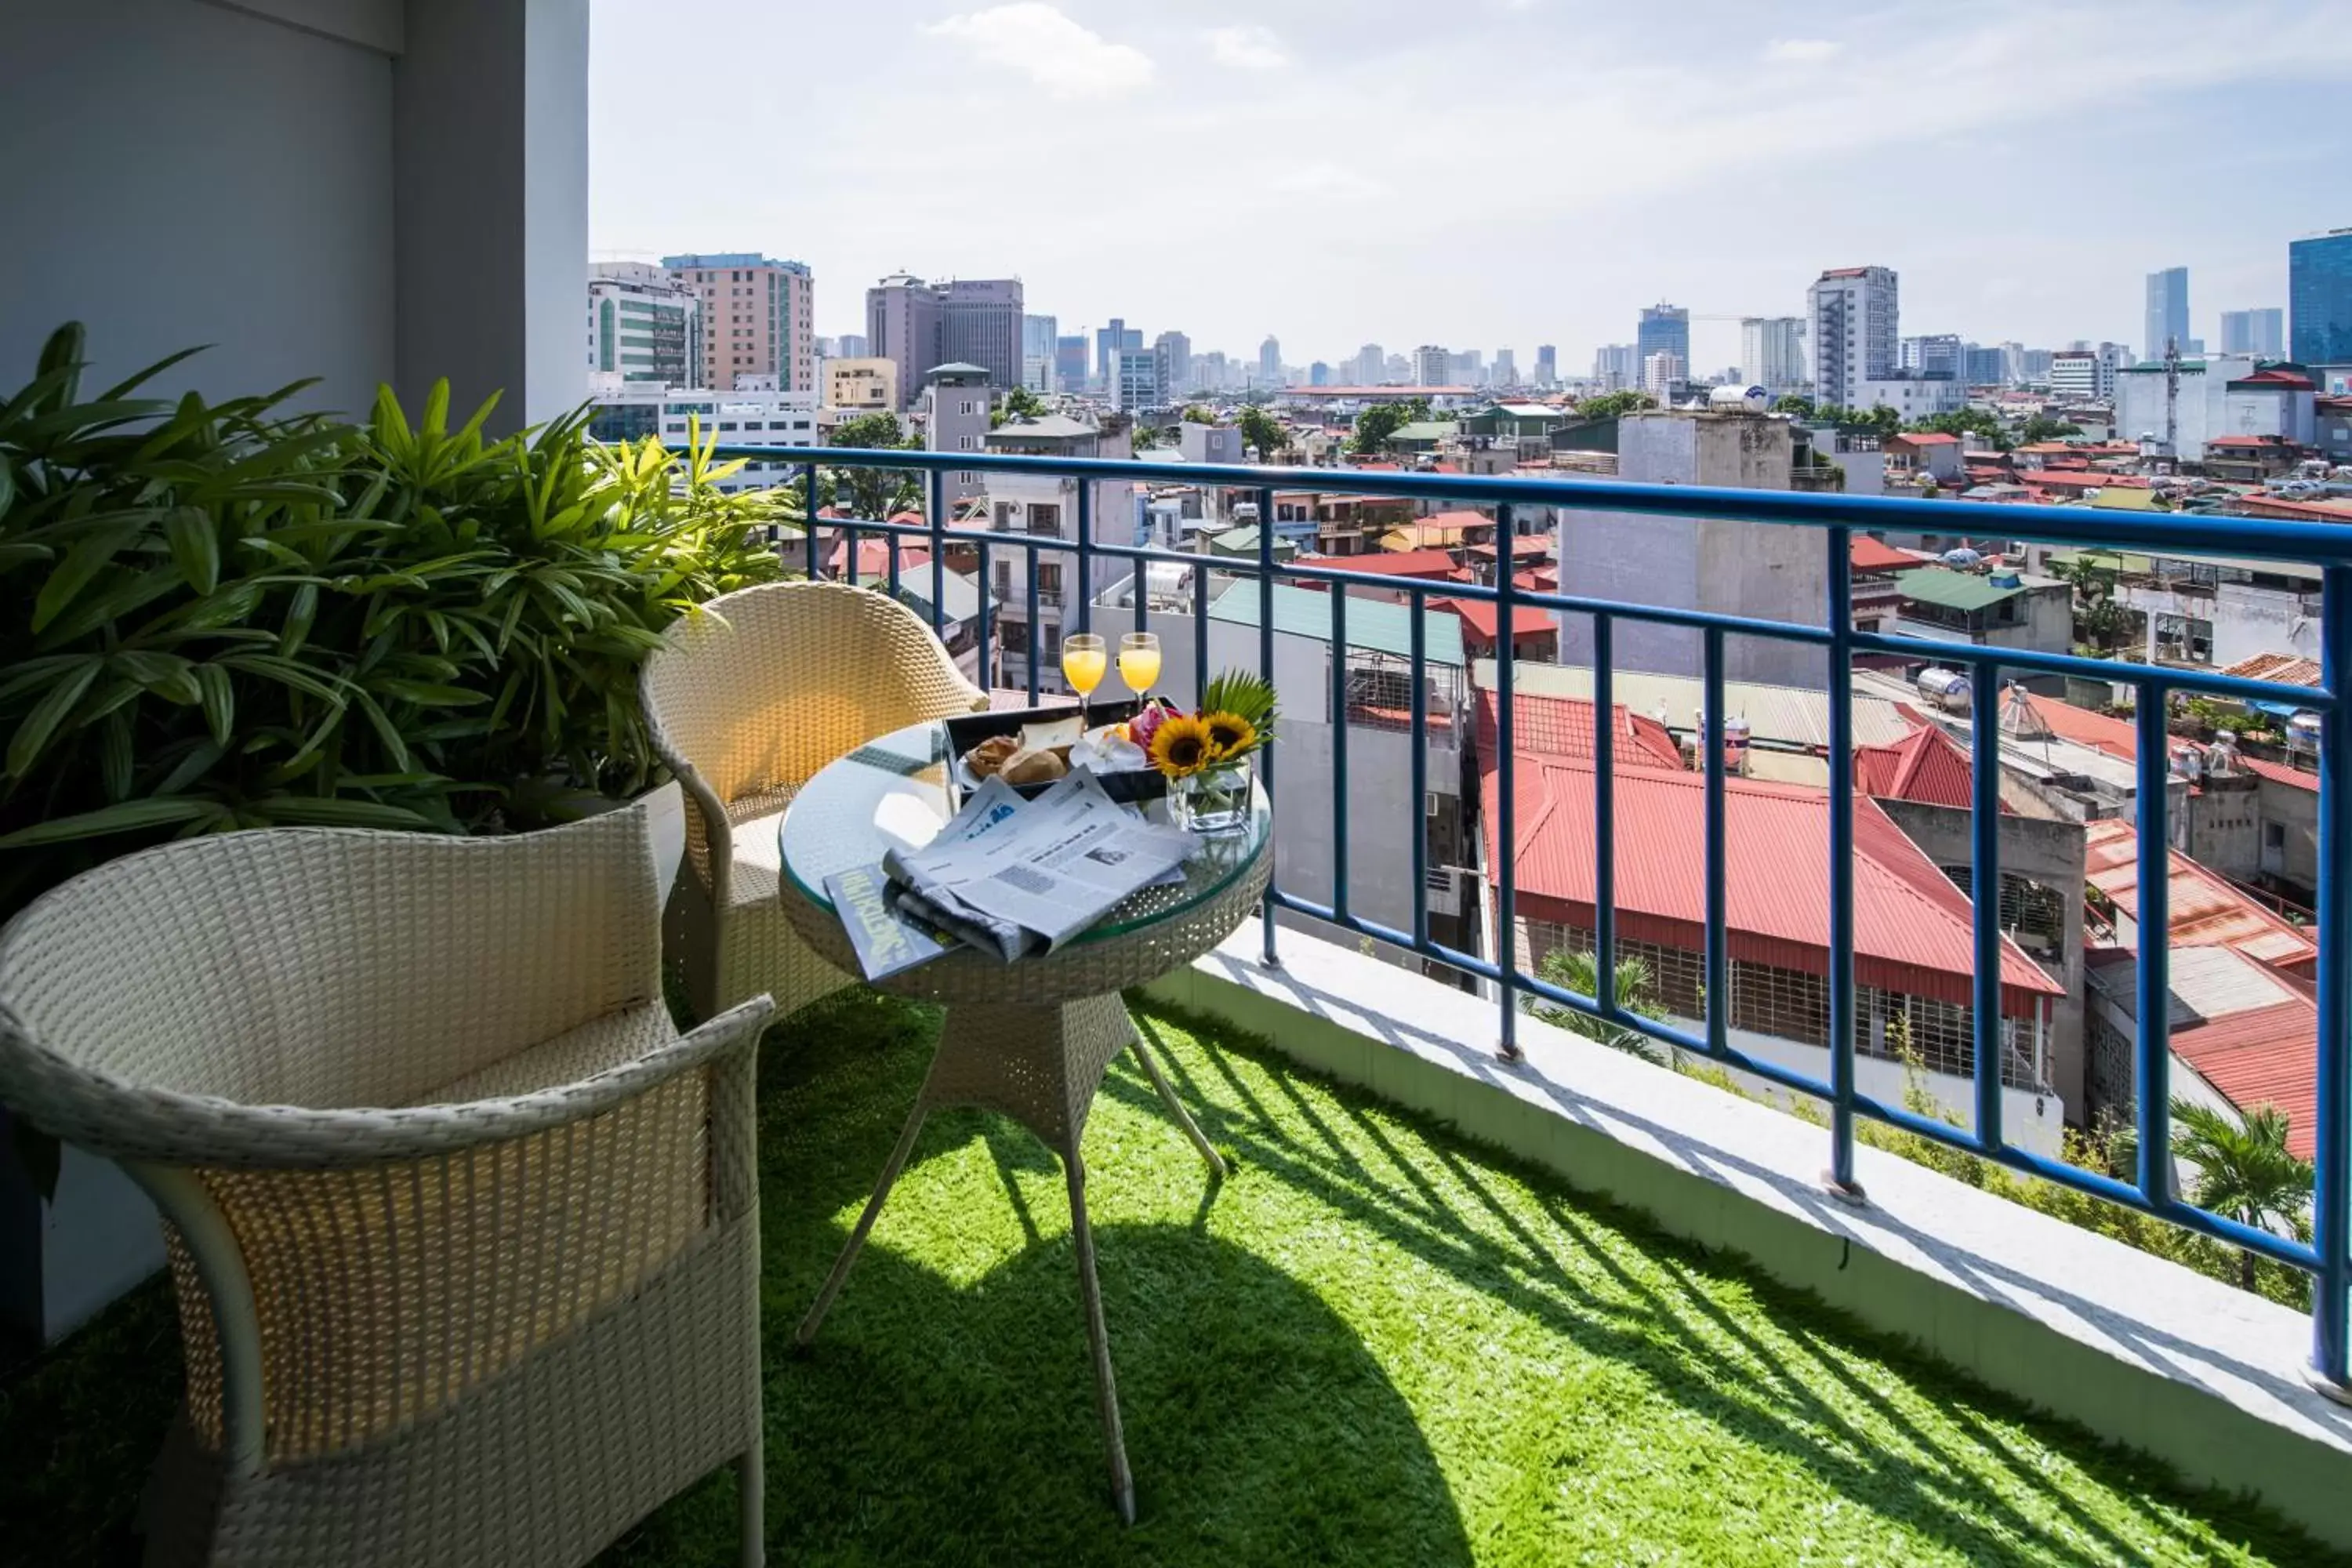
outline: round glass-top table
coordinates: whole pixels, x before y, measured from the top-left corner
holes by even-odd
[[[1078,1147],[1087,1112],[1110,1062],[1130,1047],[1157,1093],[1217,1179],[1226,1169],[1136,1033],[1119,992],[1155,979],[1206,952],[1257,909],[1272,870],[1270,805],[1255,782],[1245,830],[1227,839],[1204,840],[1184,867],[1184,881],[1141,890],[1053,952],[1008,963],[973,950],[958,950],[877,981],[877,989],[948,1005],[939,1047],[906,1125],[849,1239],[797,1333],[803,1346],[814,1339],[930,1111],[958,1105],[994,1110],[1028,1126],[1066,1165],[1081,1284],[1116,1504],[1129,1522],[1135,1510],[1097,1276]],[[796,794],[778,830],[782,900],[796,930],[819,954],[853,975],[860,971],[855,950],[823,888],[827,877],[879,864],[887,850],[927,845],[950,816],[949,743],[944,723],[935,721],[889,733],[826,765]]]

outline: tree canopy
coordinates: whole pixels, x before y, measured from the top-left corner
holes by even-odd
[[[1273,454],[1287,444],[1287,433],[1280,421],[1262,408],[1253,405],[1242,408],[1237,423],[1245,444],[1257,451],[1262,461],[1270,460]]]
[[[1180,416],[1180,423],[1191,423],[1214,426],[1217,422],[1217,415],[1206,405],[1195,403],[1185,405]]]
[[[2308,1208],[2313,1192],[2313,1166],[2288,1150],[2289,1119],[2269,1103],[2257,1106],[2240,1122],[2204,1104],[2176,1099],[2172,1105],[2172,1154],[2199,1170],[2189,1197],[2199,1206],[2256,1228],[2305,1237],[2309,1234]],[[2256,1289],[2255,1254],[2242,1253],[2240,1285],[2249,1291]]]
[[[1972,434],[1980,436],[1990,441],[1996,450],[2008,450],[2011,444],[2005,428],[1999,417],[1989,410],[1974,407],[1965,407],[1913,422],[1904,426],[1905,430],[1916,433],[1937,433],[1963,437]]]
[[[921,492],[914,471],[860,468],[832,469],[834,501],[855,517],[885,520],[897,511],[912,509]],[[835,447],[871,449],[919,449],[922,442],[904,431],[896,414],[879,410],[845,421],[835,428],[828,444]]]
[[[1815,414],[1815,405],[1811,399],[1798,394],[1791,393],[1781,395],[1771,405],[1770,412],[1790,415],[1801,419],[1810,418]]]
[[[1575,412],[1581,417],[1591,419],[1616,417],[1627,413],[1657,407],[1656,400],[1646,393],[1629,389],[1591,396],[1581,400],[1575,406]]]
[[[2046,416],[2037,415],[2028,420],[2022,430],[2021,438],[2025,445],[2078,436],[2083,434],[2080,426]]]
[[[1035,419],[1048,413],[1047,405],[1034,391],[1024,386],[1018,386],[1007,390],[992,413],[992,427],[998,427],[1013,418]]]

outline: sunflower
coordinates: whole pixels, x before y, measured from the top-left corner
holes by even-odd
[[[1154,766],[1169,778],[1183,778],[1197,773],[1216,760],[1206,722],[1196,717],[1172,716],[1161,722],[1152,737],[1149,754]]]
[[[1202,714],[1199,721],[1205,729],[1215,757],[1220,760],[1236,757],[1245,753],[1255,746],[1258,738],[1257,730],[1247,719],[1232,712],[1220,710]]]

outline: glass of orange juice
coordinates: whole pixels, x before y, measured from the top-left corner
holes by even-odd
[[[1150,632],[1130,632],[1121,636],[1118,656],[1118,666],[1123,682],[1139,700],[1146,696],[1158,679],[1161,668],[1161,649],[1159,635]]]
[[[1066,682],[1080,696],[1082,723],[1085,720],[1087,700],[1104,679],[1108,668],[1108,655],[1104,638],[1097,634],[1078,633],[1064,637],[1061,647],[1061,668]]]

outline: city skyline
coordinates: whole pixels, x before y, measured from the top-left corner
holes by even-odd
[[[2189,266],[2197,336],[2217,336],[2219,311],[2284,303],[2288,241],[2351,219],[2336,183],[2352,132],[2315,117],[2294,136],[2247,110],[2246,83],[2278,92],[2352,70],[2352,5],[2134,11],[2129,48],[2118,48],[2115,14],[2055,8],[1901,9],[1832,27],[1747,6],[1631,16],[1566,11],[1558,0],[1488,0],[1448,14],[1444,26],[1318,27],[1297,2],[1154,15],[1087,0],[988,5],[948,0],[779,15],[740,0],[596,0],[592,53],[591,247],[600,257],[724,245],[806,259],[817,272],[817,331],[854,331],[864,289],[887,273],[1023,279],[1031,308],[1093,327],[1116,315],[1242,355],[1272,331],[1300,363],[1344,358],[1359,342],[1560,348],[1567,367],[1631,335],[1640,307],[1664,298],[1701,316],[1793,315],[1823,268],[1884,264],[1903,275],[1906,328],[1990,342],[2137,341],[2147,271]],[[1382,102],[1423,103],[1431,81],[1486,82],[1506,60],[1531,130],[1566,116],[1580,150],[1514,181],[1501,227],[1467,184],[1454,222],[1413,217],[1455,158],[1446,133],[1363,142],[1355,153],[1325,153],[1330,115]],[[783,93],[689,95],[665,110],[663,137],[642,135],[642,59],[627,40],[680,25],[753,56],[895,58],[892,72],[812,71]],[[2084,226],[2055,202],[1935,206],[1913,176],[1925,160],[1948,159],[1951,188],[2039,190],[2057,144],[2134,223]],[[1738,359],[1738,323],[1694,320],[1691,359],[1703,367]],[[975,201],[992,160],[1020,153],[1022,202]],[[1162,161],[1137,197],[1134,144],[1200,147],[1205,155]],[[1543,287],[1496,288],[1496,273],[1546,257]],[[1213,238],[1155,246],[1147,213]],[[676,145],[701,148],[693,182],[677,180]],[[2225,188],[2226,218],[2180,193]],[[855,122],[856,136],[814,136],[810,126]],[[1923,113],[1915,83],[1933,78],[1933,111]]]

